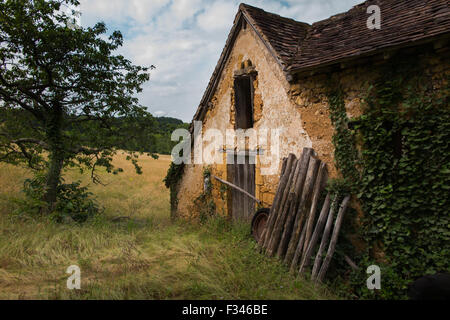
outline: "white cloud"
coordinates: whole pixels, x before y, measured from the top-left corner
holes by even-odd
[[[81,0],[81,9],[84,14],[90,18],[94,18],[98,20],[121,22],[125,22],[128,20],[134,20],[135,22],[144,24],[146,23],[159,13],[162,8],[170,3],[170,0]],[[87,21],[92,21],[91,19]]]
[[[84,26],[92,25],[96,22],[103,21],[112,29],[120,29],[124,35],[124,45],[119,52],[136,64],[148,66],[154,65],[158,68],[152,72],[150,81],[144,86],[144,90],[139,96],[141,104],[147,106],[154,115],[162,114],[177,117],[190,122],[198,105],[221,52],[239,5],[239,0],[85,0],[81,0],[82,22]],[[286,0],[282,1],[268,0],[248,0],[247,3],[275,13],[309,23],[324,19],[330,16],[347,10],[363,0]]]
[[[198,16],[197,22],[199,27],[205,31],[209,33],[214,33],[220,31],[228,30],[232,27],[233,20],[232,16],[236,14],[236,7],[235,3],[231,2],[225,2],[217,1],[207,5],[203,13]]]
[[[165,116],[168,114],[164,111],[158,110],[154,112],[153,111],[153,115],[159,117]]]

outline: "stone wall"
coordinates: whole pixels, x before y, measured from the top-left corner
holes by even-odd
[[[203,132],[211,128],[219,130],[225,138],[227,129],[234,129],[234,93],[233,84],[235,72],[251,62],[257,73],[254,83],[254,126],[256,130],[264,128],[269,129],[282,128],[280,148],[281,159],[291,153],[299,157],[304,147],[313,147],[320,159],[327,163],[330,177],[337,177],[339,173],[334,166],[333,157],[334,148],[332,143],[333,129],[329,115],[327,96],[330,81],[339,82],[344,92],[346,106],[349,117],[355,117],[361,114],[361,102],[370,84],[378,75],[380,66],[390,58],[386,54],[358,61],[357,64],[345,65],[341,64],[320,72],[301,74],[292,83],[288,83],[281,69],[262,41],[250,27],[240,31],[220,79],[216,92],[211,100],[210,107],[203,122]],[[203,171],[207,165],[192,165],[185,165],[184,176],[180,183],[178,195],[178,215],[187,218],[195,217],[198,213],[192,201],[203,193]],[[418,60],[433,77],[436,86],[449,85],[446,81],[450,73],[449,53],[441,49],[429,48],[425,50],[405,49],[405,54],[417,55]],[[264,207],[269,207],[272,203],[279,178],[280,164],[278,168],[278,174],[270,175],[262,175],[260,170],[265,168],[258,160],[256,166],[256,197],[263,201]],[[228,215],[227,199],[219,182],[213,180],[212,195],[219,213]],[[227,181],[226,154],[221,155],[224,164],[215,164],[207,166],[213,174]],[[238,146],[224,143],[223,150],[239,150]],[[209,144],[204,142],[205,147]]]
[[[441,47],[441,41],[413,48],[408,48],[394,52],[381,54],[356,61],[351,64],[340,64],[312,73],[299,74],[296,81],[291,84],[289,93],[295,105],[295,109],[301,114],[304,128],[311,140],[314,148],[321,159],[327,163],[331,177],[336,177],[338,173],[334,165],[333,157],[334,149],[332,141],[334,130],[330,118],[327,95],[331,84],[339,84],[343,94],[347,114],[350,119],[360,116],[362,112],[361,106],[370,86],[380,75],[382,65],[388,63],[394,54],[405,58],[410,57],[425,71],[424,75],[431,78],[434,88],[448,86],[448,81],[450,74],[450,56],[448,46]]]

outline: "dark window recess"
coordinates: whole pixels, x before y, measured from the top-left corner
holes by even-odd
[[[394,128],[394,123],[390,121],[384,121],[383,124],[383,128],[391,132],[392,142],[391,146],[393,154],[396,159],[400,159],[402,157],[403,153],[403,141],[402,128]]]
[[[394,156],[396,159],[400,159],[402,157],[403,153],[403,136],[400,130],[398,130],[393,133],[393,150]]]
[[[236,125],[236,129],[247,129],[253,127],[253,87],[252,78],[248,76],[244,76],[235,78],[234,85],[235,95]]]

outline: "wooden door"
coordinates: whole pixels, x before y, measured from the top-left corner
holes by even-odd
[[[254,160],[251,164],[250,161],[251,157],[232,154],[231,157],[234,158],[233,164],[227,164],[228,181],[243,189],[253,196],[255,195],[255,167]],[[230,214],[233,220],[250,221],[255,211],[255,201],[236,189],[230,187],[229,195],[232,197],[228,203],[231,210]],[[238,157],[241,160],[238,162]]]

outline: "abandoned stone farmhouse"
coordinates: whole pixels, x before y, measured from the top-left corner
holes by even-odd
[[[276,163],[276,170],[270,174],[264,174],[264,167],[271,165],[261,159],[274,155],[272,145],[274,140],[269,137],[266,145],[238,144],[235,139],[231,143],[227,140],[220,148],[221,163],[205,164],[192,163],[184,165],[182,176],[177,185],[172,203],[178,216],[189,218],[199,214],[194,202],[204,191],[204,172],[207,168],[210,174],[240,187],[261,201],[263,207],[270,207],[274,197],[280,176],[282,159],[292,153],[299,157],[304,147],[314,148],[317,158],[327,163],[330,178],[338,177],[340,173],[335,166],[333,141],[334,129],[330,117],[328,92],[330,83],[338,83],[342,91],[348,118],[360,116],[364,97],[372,83],[379,75],[383,66],[395,59],[412,59],[423,68],[436,88],[448,85],[450,70],[449,40],[450,36],[450,10],[447,0],[376,0],[363,2],[346,12],[312,24],[292,20],[245,4],[241,4],[219,60],[193,119],[202,123],[202,132],[216,128],[225,138],[227,130],[240,129],[270,130],[280,129],[278,150],[280,155]],[[255,211],[255,203],[245,195],[226,187],[216,179],[211,179],[212,195],[217,213],[236,219],[249,219]],[[378,5],[381,11],[381,28],[369,28],[367,22],[371,15],[367,10],[370,5]],[[239,154],[245,157],[245,164],[234,161]],[[203,141],[204,149],[209,141]]]

